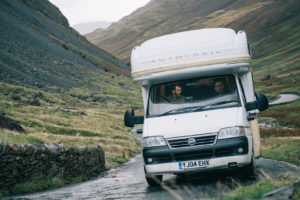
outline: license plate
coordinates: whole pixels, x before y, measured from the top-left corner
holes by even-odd
[[[200,168],[205,168],[209,166],[209,160],[193,160],[195,161],[190,161],[180,162],[178,163],[180,171],[181,170],[187,169]]]

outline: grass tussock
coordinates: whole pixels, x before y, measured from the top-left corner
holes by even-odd
[[[267,137],[262,140],[262,157],[267,158],[269,158],[275,160],[284,161],[295,164],[300,166],[300,136],[290,136],[288,137]],[[274,132],[273,136],[276,136],[276,132]]]
[[[276,189],[285,186],[290,185],[296,180],[293,178],[289,178],[283,177],[279,179],[269,179],[271,178],[264,179],[253,184],[249,186],[241,186],[237,189],[233,193],[225,195],[222,199],[223,200],[235,200],[254,199],[261,199],[262,196],[267,193]]]
[[[294,84],[284,84],[286,85],[282,85],[273,87],[269,87],[261,90],[261,92],[266,93],[279,92],[283,90],[284,89],[291,89],[295,88],[296,85]]]
[[[287,137],[300,136],[300,128],[294,129],[289,129],[273,128],[260,128],[260,134],[262,138],[277,137]]]

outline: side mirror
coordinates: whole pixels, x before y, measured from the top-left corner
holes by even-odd
[[[248,111],[258,109],[259,111],[263,111],[267,109],[269,105],[267,97],[262,93],[261,92],[257,92],[255,93],[256,99],[256,101],[247,103],[246,106],[246,111]]]
[[[128,127],[134,127],[134,124],[143,124],[144,122],[144,117],[142,116],[134,116],[134,109],[129,109],[125,112],[124,119],[124,125]]]
[[[260,92],[256,92],[255,95],[256,95],[257,103],[257,107],[259,111],[263,111],[267,109],[269,107],[269,103],[267,98],[264,94]]]
[[[124,118],[124,122],[125,126],[130,127],[134,127],[134,109],[128,109],[125,113]]]

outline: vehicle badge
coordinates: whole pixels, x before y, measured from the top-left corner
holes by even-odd
[[[191,146],[196,144],[196,140],[193,138],[189,138],[188,140],[188,144]]]

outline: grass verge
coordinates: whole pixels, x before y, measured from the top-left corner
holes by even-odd
[[[259,181],[256,183],[249,186],[242,186],[235,190],[233,193],[225,195],[222,199],[225,200],[234,200],[257,199],[261,199],[262,195],[263,195],[278,188],[285,186],[290,185],[296,181],[296,179],[295,178],[291,178],[283,177],[284,178],[276,179],[266,179]]]
[[[274,137],[264,138],[262,144],[262,156],[263,158],[267,158],[275,160],[284,161],[300,166],[300,136],[296,137],[292,136],[293,137]]]

